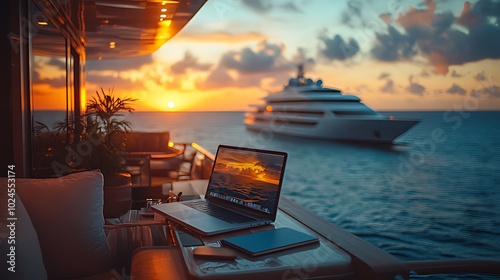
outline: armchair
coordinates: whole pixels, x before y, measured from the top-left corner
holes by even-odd
[[[186,148],[186,144],[181,147],[169,147],[169,132],[133,132],[128,133],[126,144],[126,152],[124,156],[126,163],[126,171],[133,175],[134,186],[161,186],[165,179],[165,173],[169,170],[176,170],[180,162],[183,154]],[[163,177],[159,181],[159,177]]]
[[[127,137],[126,148],[127,151],[132,153],[136,152],[157,153],[167,153],[171,152],[168,146],[169,138],[169,132],[137,132],[133,131],[128,133]]]
[[[192,171],[194,166],[194,162],[197,152],[196,150],[192,150],[192,151],[184,153],[183,159],[179,165],[177,170],[174,170],[168,171],[167,176],[177,181],[184,180],[190,180],[191,178]]]

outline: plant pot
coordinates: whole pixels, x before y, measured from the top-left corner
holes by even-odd
[[[118,218],[127,213],[131,209],[132,201],[131,174],[126,173],[112,173],[104,176],[104,205],[103,214],[105,219]]]

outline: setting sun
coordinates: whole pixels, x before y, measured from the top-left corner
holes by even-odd
[[[168,108],[172,109],[173,108],[175,107],[175,103],[173,101],[169,101],[167,104]]]

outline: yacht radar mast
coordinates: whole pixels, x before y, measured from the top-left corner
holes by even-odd
[[[299,85],[303,85],[306,84],[305,78],[304,75],[304,68],[303,64],[299,64],[298,67],[297,81]]]
[[[295,78],[290,78],[288,85],[289,86],[302,86],[311,85],[313,84],[313,80],[309,78],[305,78],[304,71],[304,66],[303,64],[299,64],[298,67],[297,77]],[[318,85],[320,86],[322,82],[319,84]]]

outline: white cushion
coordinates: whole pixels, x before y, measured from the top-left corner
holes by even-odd
[[[88,171],[68,175],[64,177],[52,179],[16,179],[16,192],[22,199],[38,236],[48,277],[52,279],[73,278],[104,272],[110,269],[110,261],[109,248],[105,237],[103,212],[103,177],[101,173],[96,171]]]
[[[6,206],[10,203],[15,203],[14,211],[14,216],[10,216],[6,207],[0,211],[0,226],[2,229],[0,232],[4,233],[4,228],[6,234],[0,234],[0,252],[2,252],[0,259],[4,263],[3,258],[6,257],[7,265],[2,267],[5,269],[0,273],[2,279],[47,279],[47,274],[44,266],[42,254],[36,231],[34,228],[23,204],[19,197],[15,197],[13,192],[8,192],[8,185],[7,178],[0,178],[0,201],[7,202]],[[13,266],[14,272],[6,270]],[[11,252],[11,246],[14,246],[15,251]],[[17,220],[11,220],[8,218],[14,218]],[[8,199],[15,199],[13,201]],[[8,227],[10,224],[11,228]]]

